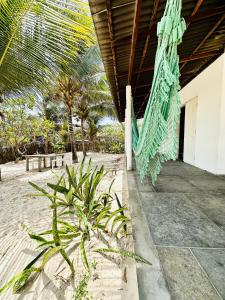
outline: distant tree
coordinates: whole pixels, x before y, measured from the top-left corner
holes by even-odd
[[[93,146],[93,148],[95,148],[95,144],[96,138],[100,128],[99,123],[100,119],[101,121],[101,116],[98,114],[91,112],[93,113],[90,113],[87,120],[88,126],[88,133],[89,139],[91,142]]]
[[[66,108],[69,127],[70,142],[73,143],[75,138],[72,120],[73,120],[73,116],[79,119],[81,124],[81,133],[84,158],[86,154],[85,143],[85,131],[84,124],[87,120],[90,113],[94,112],[98,113],[101,117],[108,115],[115,115],[114,107],[107,82],[104,74],[102,64],[98,47],[94,46],[83,52],[75,61],[71,68],[73,71],[70,76],[63,74],[59,77],[55,90],[54,99],[63,101]],[[74,161],[77,161],[77,156],[75,146],[72,146]]]
[[[73,117],[74,99],[76,94],[79,93],[79,89],[80,87],[74,79],[63,74],[58,80],[58,82],[55,88],[52,99],[56,101],[62,101],[64,104],[66,110],[68,126],[69,139],[71,147],[72,155],[73,162],[77,163],[78,162],[78,158],[76,150],[75,137],[73,126]]]
[[[100,146],[102,151],[110,153],[123,153],[124,151],[124,130],[123,126],[119,123],[115,123],[115,124],[101,126],[98,131],[97,136],[100,141]]]
[[[53,133],[54,127],[54,123],[46,119],[42,119],[32,116],[28,113],[33,109],[34,103],[34,97],[28,97],[26,98],[6,98],[2,104],[1,107],[4,118],[0,119],[0,138],[2,142],[5,146],[11,146],[14,152],[15,159],[17,159],[19,155],[19,151],[20,147],[24,144],[35,140],[37,136],[43,136],[44,140],[49,140],[49,135]]]
[[[45,118],[41,119],[41,118],[36,116],[36,117],[31,118],[28,122],[28,124],[30,132],[30,136],[34,135],[33,136],[33,139],[35,142],[36,138],[41,136],[44,140],[45,146],[45,154],[48,154],[48,146],[49,142],[53,142],[54,141],[55,129],[55,123]]]

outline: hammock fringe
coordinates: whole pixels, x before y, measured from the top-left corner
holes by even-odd
[[[177,53],[177,46],[181,43],[183,34],[186,28],[185,20],[181,16],[181,0],[167,0],[166,7],[162,18],[157,27],[158,44],[154,69],[153,81],[150,95],[146,109],[140,133],[138,129],[137,122],[133,109],[132,110],[132,144],[135,157],[137,171],[142,181],[146,176],[150,176],[154,185],[161,170],[162,163],[168,160],[175,160],[177,155],[178,143],[176,134],[177,124],[180,112],[180,103],[179,92],[180,88],[179,79],[180,74],[179,69],[179,57]]]

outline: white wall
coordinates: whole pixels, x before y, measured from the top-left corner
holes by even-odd
[[[190,164],[194,165],[195,163],[195,159],[196,153],[195,149],[196,145],[196,130],[197,118],[198,98],[196,97],[187,102],[185,105],[185,129],[184,142],[185,162],[187,162]]]
[[[190,125],[193,121],[193,110],[188,108],[188,102],[197,97],[197,104],[195,136],[194,146],[194,160],[190,158],[193,157],[190,152],[193,148],[187,147],[188,135],[188,129],[185,133],[184,148],[184,161],[216,174],[225,174],[225,53],[212,64],[180,91],[182,105],[187,105],[186,109],[185,124]]]

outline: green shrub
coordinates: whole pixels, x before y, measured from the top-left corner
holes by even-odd
[[[66,165],[66,175],[59,178],[56,184],[52,183],[46,183],[52,192],[50,192],[30,182],[33,188],[37,190],[36,196],[48,198],[51,204],[50,208],[52,213],[51,227],[39,233],[35,233],[25,225],[23,226],[30,238],[36,241],[38,246],[42,250],[34,260],[28,264],[22,272],[15,276],[6,284],[0,289],[0,293],[11,286],[13,286],[13,292],[18,292],[26,283],[33,273],[41,272],[50,259],[56,254],[60,254],[68,265],[73,276],[75,271],[73,263],[67,253],[67,248],[73,244],[74,248],[79,248],[82,261],[87,273],[90,274],[92,266],[87,255],[87,246],[96,236],[106,244],[106,248],[90,249],[94,252],[104,253],[108,252],[124,256],[131,257],[138,261],[150,264],[147,260],[134,253],[121,248],[117,249],[111,247],[106,238],[119,239],[127,234],[127,223],[130,221],[125,212],[128,208],[119,204],[117,209],[112,208],[113,198],[111,194],[111,184],[108,191],[102,192],[98,192],[100,183],[107,173],[104,169],[104,167],[92,169],[91,159],[86,169],[84,167],[84,161],[82,162],[79,170],[75,170],[73,166],[70,170]],[[79,291],[85,294],[85,290],[89,276],[86,276],[82,282]],[[39,260],[41,260],[37,267],[36,265]],[[117,203],[119,201],[117,196]]]

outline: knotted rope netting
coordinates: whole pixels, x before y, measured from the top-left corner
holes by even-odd
[[[162,163],[168,160],[176,159],[178,143],[176,134],[178,117],[180,113],[179,82],[179,57],[177,53],[177,46],[181,43],[183,34],[186,28],[185,20],[181,16],[181,12],[182,0],[167,0],[164,14],[157,27],[158,44],[156,54],[153,80],[149,99],[144,116],[142,126],[139,133],[135,116],[133,111],[132,120],[132,143],[135,156],[137,170],[142,181],[147,174],[151,177],[153,184],[154,184],[160,171]]]

